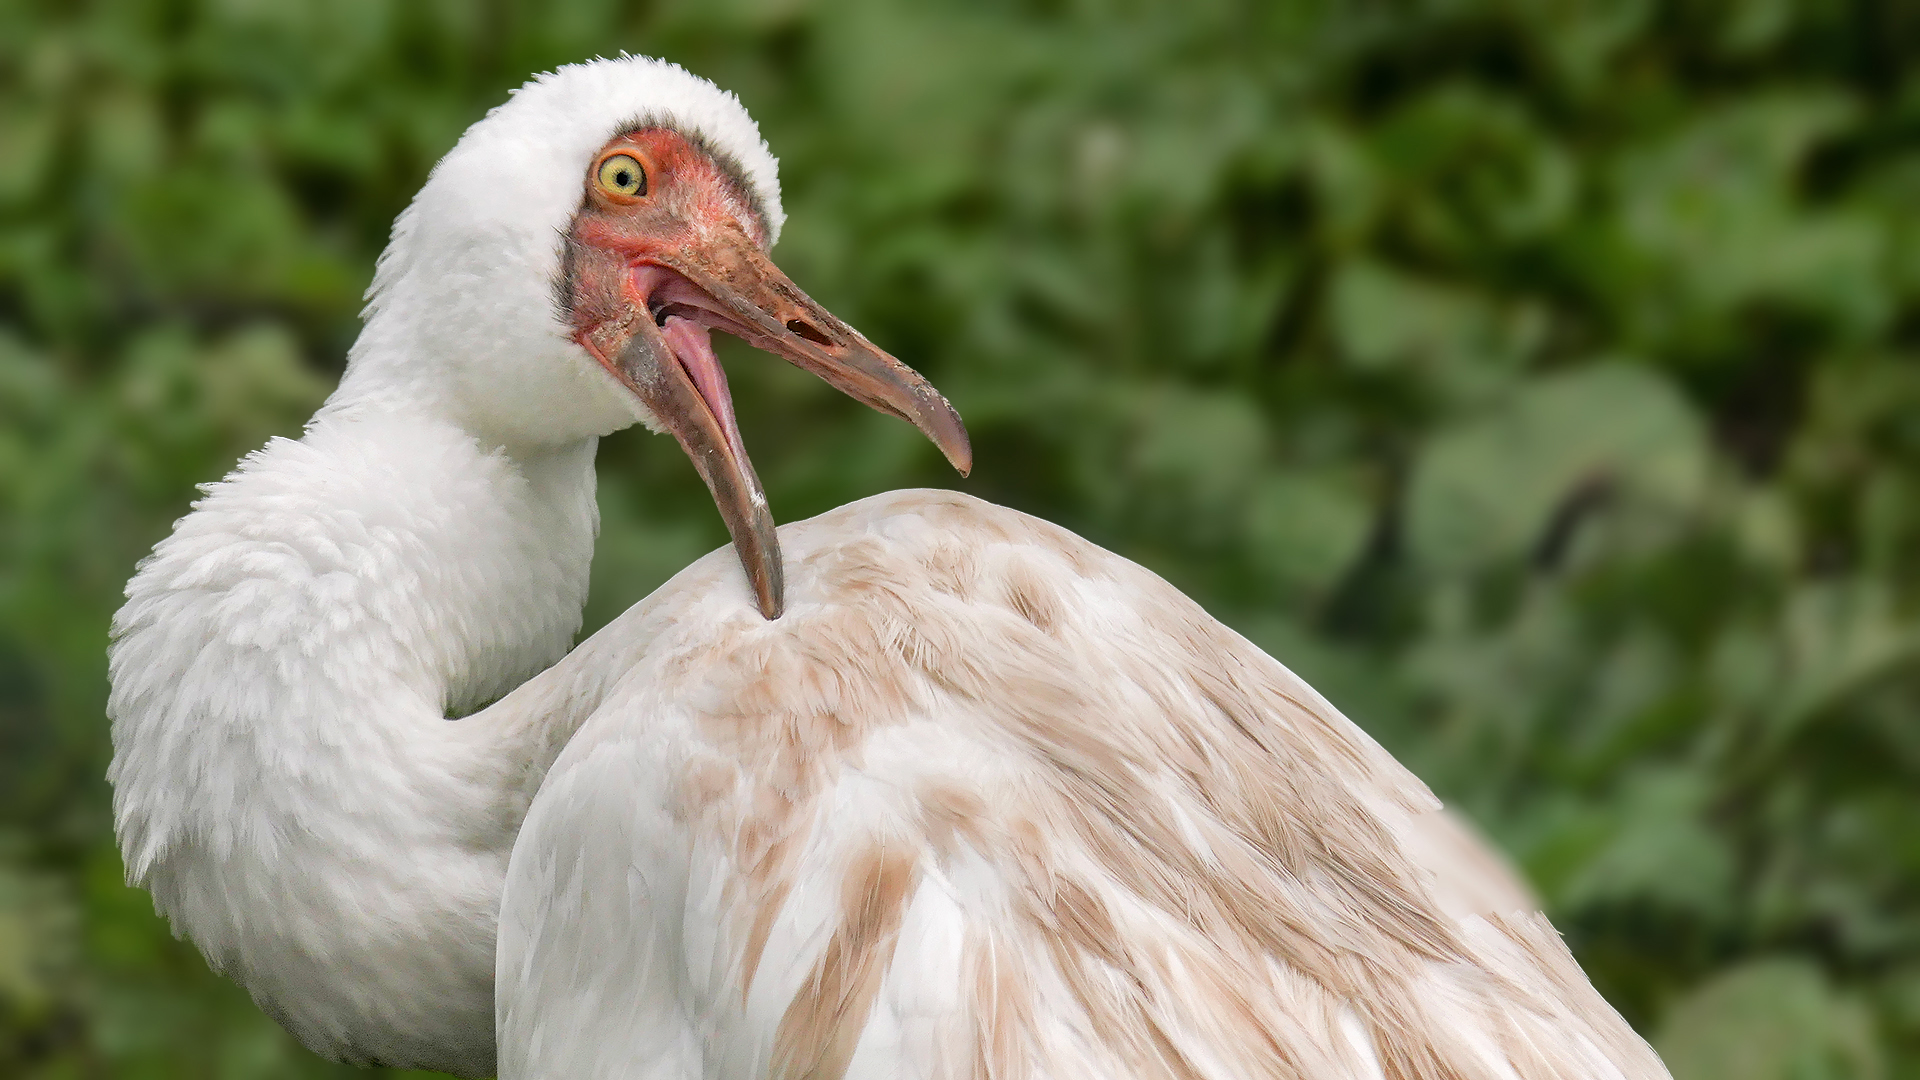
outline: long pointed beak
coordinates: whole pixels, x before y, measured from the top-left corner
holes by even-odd
[[[660,264],[683,276],[715,305],[697,305],[718,318],[709,323],[822,378],[837,389],[876,410],[899,416],[919,428],[963,476],[971,471],[971,446],[962,422],[947,400],[914,370],[876,346],[807,296],[744,234],[727,233],[728,240],[688,248],[659,257]],[[697,313],[688,313],[698,321],[709,321]],[[663,310],[657,299],[653,309]]]
[[[907,419],[928,436],[963,476],[971,469],[971,450],[965,427],[949,403],[922,376],[877,347],[805,295],[745,234],[726,229],[715,237],[651,255],[630,270],[628,286],[632,305],[629,317],[595,329],[582,339],[670,430],[705,481],[726,524],[764,617],[775,620],[784,611],[784,577],[775,523],[737,427],[725,376],[708,342],[708,329],[720,329],[785,359],[875,409]]]

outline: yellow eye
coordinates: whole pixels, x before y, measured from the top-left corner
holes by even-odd
[[[597,182],[607,193],[626,198],[637,198],[647,194],[647,178],[641,163],[636,157],[626,154],[613,154],[603,160],[597,169]]]

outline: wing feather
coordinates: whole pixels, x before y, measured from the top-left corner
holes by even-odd
[[[1424,786],[1306,684],[1151,573],[1039,520],[950,492],[894,492],[782,529],[789,574],[789,613],[773,624],[760,619],[721,551],[607,629],[633,664],[548,777],[515,856],[510,898],[553,857],[528,845],[576,845],[576,866],[615,856],[686,861],[685,880],[717,883],[685,904],[687,923],[713,927],[708,981],[674,973],[673,945],[580,959],[610,965],[641,957],[660,970],[630,981],[636,992],[676,992],[709,1076],[848,1077],[1378,1077],[1388,1080],[1665,1076],[1654,1054],[1593,991],[1544,921],[1496,861],[1479,859]],[[581,795],[596,747],[634,741],[639,730],[655,744],[628,806]],[[550,868],[544,886],[561,899],[515,931],[544,942],[542,919],[610,919]],[[566,964],[558,942],[522,948],[523,963]],[[574,809],[535,834],[543,807],[566,799]],[[614,834],[658,828],[662,837],[639,844]],[[589,816],[629,812],[619,828]],[[611,994],[624,984],[589,972]]]

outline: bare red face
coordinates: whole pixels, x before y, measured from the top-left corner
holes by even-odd
[[[767,257],[765,224],[745,183],[694,140],[669,128],[648,128],[614,138],[596,155],[587,173],[585,198],[567,238],[564,297],[577,341],[632,392],[675,436],[709,487],[738,551],[763,615],[776,619],[783,609],[783,576],[773,519],[738,430],[726,379],[709,343],[710,330],[722,330],[791,362],[877,410],[898,415],[919,427],[963,475],[971,468],[970,444],[960,418],[930,383],[806,297]]]

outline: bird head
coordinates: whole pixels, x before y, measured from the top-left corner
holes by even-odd
[[[915,423],[963,473],[971,466],[968,439],[957,413],[926,380],[810,299],[768,258],[765,217],[754,210],[750,189],[711,144],[656,120],[618,133],[595,154],[585,172],[583,201],[568,230],[559,293],[576,341],[678,441],[710,489],[742,559],[764,615],[777,618],[781,605],[781,566],[773,520],[738,430],[725,376],[708,339],[711,329],[726,332],[813,373],[857,400]]]
[[[917,425],[964,475],[972,463],[967,434],[956,412],[927,381],[812,300],[777,267],[768,254],[783,222],[774,160],[738,99],[676,66],[648,58],[626,57],[566,67],[534,80],[466,133],[399,220],[370,292],[367,328],[350,359],[348,384],[403,385],[434,401],[479,437],[505,445],[554,444],[641,423],[674,436],[712,492],[764,616],[777,618],[783,608],[781,560],[771,513],[737,425],[725,375],[710,344],[710,331],[726,332],[813,373],[855,399]]]

